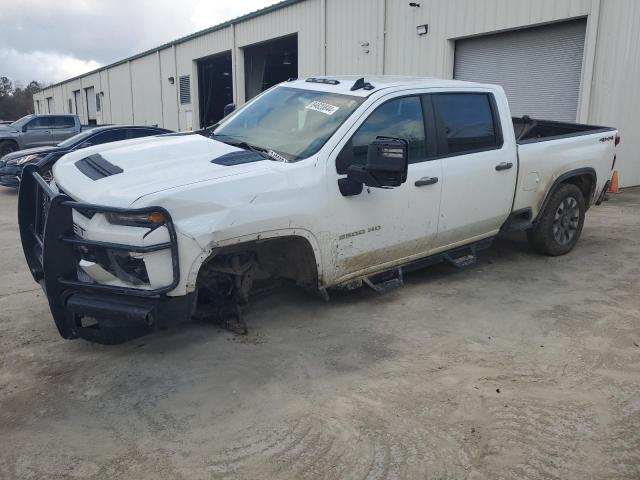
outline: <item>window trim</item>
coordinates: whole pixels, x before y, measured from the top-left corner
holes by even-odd
[[[444,92],[435,92],[427,94],[431,97],[431,102],[433,107],[434,117],[436,128],[436,134],[438,150],[438,156],[435,158],[448,158],[497,150],[501,150],[504,146],[504,139],[500,117],[494,93],[483,91],[448,91]],[[488,97],[495,135],[497,145],[489,147],[479,148],[462,152],[449,153],[448,140],[444,128],[444,124],[438,108],[437,102],[433,102],[433,96],[438,95],[452,95],[450,94],[465,95],[483,95]]]
[[[359,124],[335,157],[335,170],[338,175],[346,175],[346,172],[341,173],[338,168],[338,161],[344,150],[349,147],[353,150],[352,140],[361,128],[380,108],[393,101],[414,97],[419,101],[422,114],[422,118],[425,146],[423,153],[424,157],[407,162],[409,165],[421,163],[436,159],[436,153],[435,142],[432,142],[433,146],[431,149],[428,141],[430,132],[433,136],[434,140],[438,138],[435,135],[435,126],[431,122],[432,128],[429,128],[427,120],[428,116],[433,121],[434,112],[432,108],[430,113],[426,107],[424,97],[428,94],[424,93],[413,93],[393,97],[386,100],[374,108]],[[430,156],[430,151],[432,151],[434,156]]]

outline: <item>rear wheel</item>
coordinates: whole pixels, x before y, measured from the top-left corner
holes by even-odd
[[[583,193],[575,184],[562,184],[552,195],[546,207],[535,226],[527,232],[527,237],[530,244],[535,250],[541,253],[552,256],[564,255],[572,250],[580,237],[584,222],[586,208]]]
[[[0,142],[0,158],[8,154],[18,150],[17,146],[14,142],[10,141],[3,141],[5,142]]]

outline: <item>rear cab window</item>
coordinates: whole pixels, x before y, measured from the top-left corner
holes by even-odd
[[[115,129],[102,132],[96,134],[85,142],[90,145],[95,145],[119,141],[127,139],[127,129]]]
[[[439,150],[440,156],[454,156],[502,148],[503,143],[502,136],[497,108],[492,94],[481,92],[454,92],[432,94],[432,99],[436,115],[436,120],[439,137]]]
[[[157,135],[160,135],[162,132],[156,130],[143,128],[137,128],[135,129],[130,129],[130,134],[129,138],[133,139],[138,138]]]
[[[68,116],[56,116],[52,118],[53,122],[52,128],[65,129],[75,128],[75,121],[74,117]]]

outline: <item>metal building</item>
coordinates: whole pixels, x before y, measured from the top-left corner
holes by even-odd
[[[129,123],[157,125],[176,130],[187,130],[210,125],[222,116],[224,105],[231,102],[240,104],[270,86],[288,78],[327,74],[400,74],[464,79],[504,85],[515,115],[617,126],[623,137],[617,165],[622,186],[640,185],[640,136],[635,133],[640,124],[636,112],[640,111],[640,2],[632,0],[416,0],[285,0],[275,5],[188,36],[162,46],[46,88],[34,97],[36,113],[78,113],[85,123]]]

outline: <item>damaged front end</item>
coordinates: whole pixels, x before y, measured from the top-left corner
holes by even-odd
[[[233,254],[215,256],[200,271],[198,277],[198,307],[195,313],[195,318],[202,319],[213,319],[226,328],[238,334],[247,334],[247,328],[243,318],[241,308],[248,303],[249,295],[254,285],[254,280],[259,267],[255,252],[238,252]]]
[[[170,213],[159,207],[136,209],[126,209],[76,202],[63,193],[55,192],[40,175],[36,165],[28,165],[24,170],[20,189],[18,217],[23,250],[34,280],[41,285],[46,295],[56,325],[61,336],[66,339],[81,338],[104,344],[116,344],[161,329],[165,329],[181,320],[190,318],[194,303],[195,294],[173,297],[166,295],[178,285],[180,278],[177,235]],[[169,240],[142,246],[85,239],[73,219],[73,211],[91,215],[120,216],[134,219],[141,215],[162,214],[162,227],[166,228]],[[169,252],[171,281],[164,286],[150,285],[142,257],[156,252]],[[111,281],[96,281],[102,277]]]

